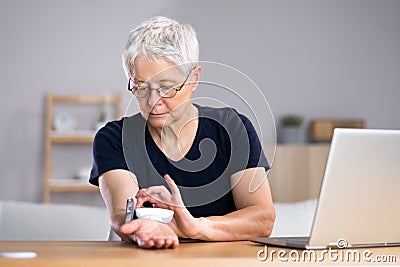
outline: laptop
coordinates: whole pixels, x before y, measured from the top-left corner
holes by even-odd
[[[305,249],[324,249],[328,247],[336,247],[340,248],[353,247],[400,246],[400,130],[345,129],[336,128],[334,131],[317,205],[310,234],[308,237],[286,237],[252,238],[251,241],[268,245]]]

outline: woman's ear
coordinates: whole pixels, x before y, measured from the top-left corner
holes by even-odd
[[[195,91],[197,88],[199,83],[198,83],[200,79],[200,75],[202,70],[202,67],[201,66],[197,66],[193,71],[193,77],[191,82],[192,86],[192,91]]]

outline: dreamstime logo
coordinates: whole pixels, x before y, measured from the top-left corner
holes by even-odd
[[[394,255],[375,255],[371,250],[351,249],[348,248],[348,243],[346,239],[338,239],[335,247],[328,247],[328,249],[318,250],[285,250],[283,249],[279,250],[271,249],[265,244],[264,249],[257,251],[257,257],[259,261],[264,262],[268,261],[271,262],[277,261],[284,262],[323,262],[328,260],[332,262],[354,262],[393,263],[397,262],[397,257]]]
[[[275,122],[268,101],[262,92],[248,76],[234,68],[220,63],[210,62],[198,62],[202,69],[199,81],[195,79],[195,70],[188,75],[181,71],[190,68],[184,64],[178,65],[167,68],[149,78],[140,85],[144,88],[151,88],[151,93],[145,98],[136,98],[137,101],[130,101],[125,116],[122,132],[122,141],[125,160],[130,171],[136,175],[139,187],[144,188],[155,185],[163,185],[167,187],[158,166],[148,154],[148,146],[149,132],[146,126],[153,124],[161,129],[161,139],[157,144],[165,155],[169,165],[183,173],[187,174],[200,172],[208,168],[215,168],[216,164],[225,168],[217,176],[200,183],[196,186],[177,185],[187,208],[204,205],[215,201],[230,191],[240,179],[231,184],[231,175],[241,170],[245,169],[250,159],[254,160],[246,130],[249,130],[245,124],[242,117],[232,109],[246,116],[253,126],[253,131],[257,134],[264,149],[269,165],[272,165],[276,146],[276,131]],[[193,116],[189,116],[191,102],[195,104],[198,109],[198,118],[203,122],[207,121],[207,125],[216,125],[220,135],[227,136],[223,147],[230,147],[230,152],[221,151],[221,144],[206,135],[201,136],[202,140],[193,143],[194,148],[190,150],[196,151],[196,157],[188,158],[180,150],[179,144],[171,138],[171,125],[182,117],[187,120],[179,123],[181,129],[173,129],[179,136],[193,120]],[[186,85],[177,90],[175,98],[171,100],[165,99],[166,103],[179,98],[179,94],[185,94],[185,90],[191,90],[191,84],[198,84],[192,99],[182,101],[168,110],[169,106],[158,105],[159,101],[163,101],[161,91],[172,85],[180,85],[184,79]],[[266,180],[266,175],[260,179],[254,177],[249,186],[249,193],[255,190]],[[131,116],[130,105],[137,103],[141,115]],[[157,114],[169,113],[165,119]],[[203,132],[211,131],[203,128]],[[257,158],[259,164],[262,158]],[[178,178],[171,175],[172,179]],[[226,158],[226,162],[221,165]]]

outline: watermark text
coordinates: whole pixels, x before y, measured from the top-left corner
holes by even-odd
[[[332,262],[354,262],[361,263],[359,262],[370,263],[394,263],[398,261],[396,255],[375,255],[371,250],[367,249],[363,250],[359,249],[351,249],[347,248],[347,242],[346,247],[338,245],[336,249],[331,247],[321,250],[294,250],[274,249],[270,249],[266,244],[263,249],[258,251],[257,257],[262,263],[267,261],[272,262],[276,261],[285,262],[322,262],[328,260]]]

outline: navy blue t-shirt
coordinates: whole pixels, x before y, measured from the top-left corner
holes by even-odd
[[[199,112],[199,122],[196,135],[191,147],[183,159],[176,161],[171,160],[161,151],[152,138],[146,126],[146,122],[140,114],[107,123],[96,135],[93,146],[93,155],[94,161],[90,177],[90,183],[98,186],[98,177],[108,171],[116,169],[128,170],[135,174],[138,179],[139,187],[143,188],[154,185],[167,185],[162,177],[168,173],[178,186],[182,195],[183,200],[189,211],[195,217],[200,217],[224,215],[236,210],[231,190],[230,176],[238,171],[254,167],[263,167],[268,170],[269,166],[256,132],[249,119],[230,108],[214,108],[195,105]]]

